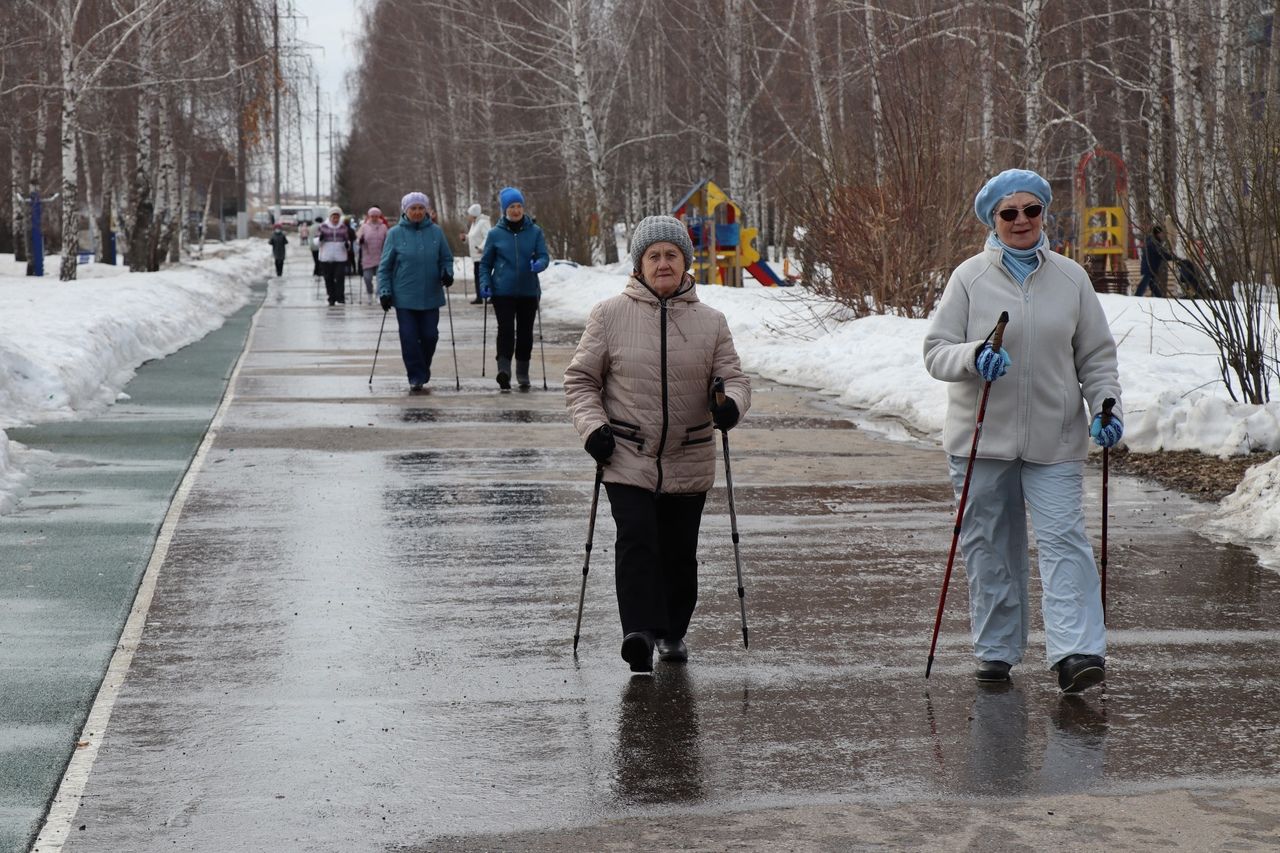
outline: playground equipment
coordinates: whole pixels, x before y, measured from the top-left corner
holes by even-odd
[[[707,179],[694,186],[673,210],[673,215],[686,224],[694,247],[694,261],[691,272],[696,282],[739,287],[743,286],[743,270],[747,271],[763,286],[789,286],[791,282],[778,275],[761,257],[754,244],[759,229],[742,227],[742,210],[712,181]]]
[[[1084,155],[1077,165],[1074,183],[1075,223],[1076,227],[1075,258],[1088,272],[1095,289],[1100,292],[1127,293],[1129,282],[1127,259],[1129,252],[1129,238],[1127,169],[1121,156],[1098,146]],[[1110,206],[1089,206],[1087,199],[1087,168],[1094,159],[1100,157],[1110,160],[1115,170],[1114,204]]]

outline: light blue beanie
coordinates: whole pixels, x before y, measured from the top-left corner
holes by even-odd
[[[994,213],[999,202],[1004,198],[1016,192],[1026,192],[1035,195],[1047,208],[1052,200],[1052,193],[1049,183],[1035,171],[1019,169],[1009,169],[998,174],[987,181],[975,198],[974,209],[976,217],[989,228],[994,228]]]
[[[508,206],[514,203],[518,203],[524,206],[524,198],[520,190],[513,187],[505,187],[499,192],[500,209],[504,215]]]

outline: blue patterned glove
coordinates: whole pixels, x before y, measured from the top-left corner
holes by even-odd
[[[1012,363],[1007,351],[1002,347],[997,353],[989,343],[983,345],[976,356],[976,365],[978,372],[986,381],[991,382],[1004,375]]]
[[[490,286],[486,284],[482,284],[479,292],[481,297],[486,300],[492,298],[492,290]]]
[[[547,266],[547,262],[539,260],[535,258],[531,259],[530,268],[533,273],[540,273],[545,270]]]
[[[1120,419],[1113,415],[1107,425],[1103,426],[1101,420],[1101,413],[1094,415],[1090,425],[1090,435],[1097,446],[1109,448],[1117,444],[1123,435],[1123,425]]]

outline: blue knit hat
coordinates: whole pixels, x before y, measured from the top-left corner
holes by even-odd
[[[407,193],[402,199],[401,204],[402,213],[407,212],[408,207],[414,204],[420,204],[430,210],[431,206],[429,197],[425,194],[417,191]]]
[[[524,206],[524,198],[521,192],[517,188],[511,187],[505,187],[499,192],[500,210],[505,214],[507,207],[514,203],[518,203]]]
[[[974,211],[977,218],[990,228],[994,228],[994,214],[997,206],[1001,200],[1016,192],[1027,192],[1036,196],[1047,208],[1052,200],[1052,193],[1049,183],[1041,176],[1032,170],[1008,169],[989,179],[976,196],[974,204]]]

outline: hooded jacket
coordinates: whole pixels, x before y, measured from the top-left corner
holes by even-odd
[[[478,276],[481,294],[488,289],[491,296],[540,297],[540,285],[537,272],[533,270],[534,265],[540,271],[545,269],[550,261],[542,229],[526,215],[518,231],[505,217],[488,232],[480,260]]]
[[[383,247],[377,274],[379,296],[391,294],[395,307],[416,310],[438,309],[446,303],[442,279],[453,272],[453,256],[441,229],[428,217],[416,224],[403,214],[399,223],[388,231]]]
[[[725,316],[699,300],[689,278],[673,295],[664,300],[637,278],[632,276],[622,293],[596,304],[564,377],[566,400],[575,428],[583,440],[601,426],[610,424],[615,440],[615,451],[604,471],[603,481],[636,486],[650,491],[678,494],[705,492],[714,484],[716,456],[715,436],[709,409],[709,394],[713,378],[723,378],[727,396],[733,399],[742,417],[750,407],[750,381],[742,371]]]
[[[1123,420],[1115,343],[1104,312],[1085,270],[1071,259],[1042,248],[1040,264],[1021,287],[1002,265],[1002,250],[990,247],[956,267],[945,289],[924,340],[924,366],[933,377],[948,382],[948,403],[943,434],[944,450],[955,457],[969,455],[984,383],[975,365],[976,353],[1004,310],[1011,316],[1002,341],[1012,363],[1006,375],[992,382],[977,457],[1048,464],[1085,459],[1088,453],[1088,423],[1084,403],[1096,414],[1108,396],[1117,400],[1112,413]]]

